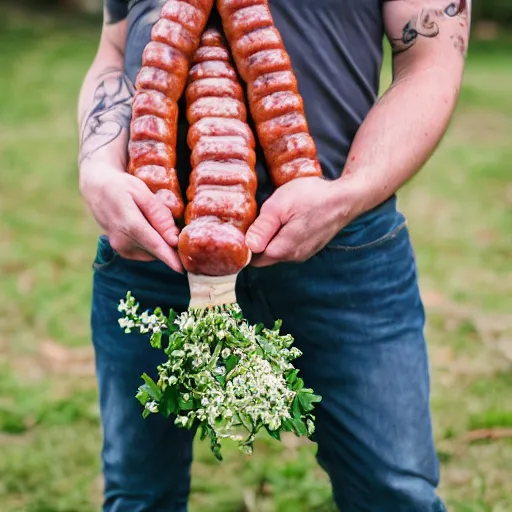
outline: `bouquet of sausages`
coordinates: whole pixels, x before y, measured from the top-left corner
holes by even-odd
[[[268,0],[216,0],[225,35],[216,30],[205,28],[215,0],[168,0],[163,6],[143,55],[142,67],[136,79],[129,147],[129,172],[143,181],[171,210],[176,220],[184,216],[185,226],[180,235],[178,249],[181,260],[188,274],[191,297],[189,310],[179,316],[173,313],[166,317],[160,310],[140,313],[135,298],[128,294],[118,308],[124,315],[119,324],[128,332],[134,329],[151,334],[151,345],[165,350],[169,360],[158,368],[159,379],[156,383],[147,374],[137,396],[144,406],[144,414],[157,413],[175,417],[177,424],[186,428],[199,428],[202,437],[209,437],[213,453],[220,459],[220,439],[235,439],[244,452],[251,453],[256,433],[263,428],[277,440],[282,431],[294,432],[297,436],[312,435],[314,428],[312,410],[320,398],[304,385],[291,361],[301,355],[290,336],[279,335],[280,324],[271,329],[248,325],[236,303],[235,286],[237,275],[250,262],[251,254],[244,237],[256,216],[255,137],[249,125],[244,91],[238,76],[245,82],[249,107],[273,182],[278,187],[294,179],[322,175],[315,145],[308,129],[303,104],[289,58],[268,6]],[[184,93],[186,98],[192,168],[185,209],[175,169],[178,101]]]

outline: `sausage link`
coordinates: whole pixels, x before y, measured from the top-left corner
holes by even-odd
[[[199,79],[189,85],[186,90],[186,102],[190,105],[200,98],[209,97],[226,97],[235,99],[241,102],[244,102],[244,95],[241,85],[228,78],[202,78],[204,79]]]
[[[196,146],[200,138],[204,137],[223,136],[235,136],[244,139],[245,144],[251,149],[255,149],[255,140],[252,131],[246,123],[234,118],[233,119],[212,117],[205,117],[200,119],[190,127],[187,139],[188,146],[192,149]]]
[[[267,0],[217,0],[217,5],[237,69],[247,86],[250,111],[256,125],[259,141],[262,147],[274,184],[279,187],[292,179],[309,176],[322,176],[321,166],[318,161],[315,143],[309,132],[302,98],[299,93],[297,82],[290,59],[278,30],[275,25]]]
[[[188,204],[185,215],[186,226],[180,235],[178,247],[180,257],[186,270],[191,273],[215,276],[237,274],[248,262],[251,253],[245,243],[245,233],[254,220],[257,208],[255,198],[257,183],[255,168],[255,137],[246,121],[247,116],[243,92],[232,64],[229,52],[221,34],[214,30],[208,30],[202,35],[200,47],[192,59],[196,63],[189,72],[189,84],[185,93],[187,102],[187,116],[190,126],[187,142],[191,150],[192,171],[187,192]]]
[[[136,90],[132,106],[132,117],[128,150],[130,159],[128,172],[145,182],[148,187],[171,211],[175,218],[181,218],[185,210],[175,169],[178,109],[177,103],[184,91],[193,56],[199,47],[200,38],[212,9],[214,0],[167,0],[161,9],[160,16],[151,29],[151,39],[144,49],[142,56],[142,66],[136,78],[135,85]]]

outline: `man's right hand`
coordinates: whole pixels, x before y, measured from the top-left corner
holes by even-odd
[[[147,262],[158,258],[179,273],[184,271],[176,250],[179,232],[170,210],[156,197],[142,181],[113,166],[96,164],[94,168],[90,167],[81,174],[80,192],[88,204],[96,220],[106,233],[113,249],[123,258]]]

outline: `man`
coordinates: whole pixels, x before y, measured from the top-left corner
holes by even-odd
[[[424,313],[418,289],[414,258],[404,218],[397,210],[395,192],[421,168],[440,140],[452,115],[461,83],[469,30],[470,4],[464,0],[270,0],[270,7],[296,71],[309,123],[326,179],[303,178],[273,191],[262,160],[258,163],[260,214],[246,236],[255,257],[239,278],[237,296],[247,318],[252,322],[283,319],[284,330],[292,334],[304,355],[298,362],[307,384],[324,397],[317,414],[318,459],[331,478],[335,501],[341,511],[394,512],[445,511],[435,492],[439,475],[430,422],[428,366],[424,336]],[[92,319],[104,433],[103,465],[106,484],[104,511],[115,512],[186,512],[192,454],[192,434],[157,416],[144,420],[134,396],[142,373],[156,368],[161,356],[142,336],[125,336],[117,325],[116,304],[131,289],[144,309],[158,305],[184,311],[189,299],[187,282],[175,250],[178,231],[169,210],[159,203],[142,182],[126,173],[128,132],[134,79],[141,65],[141,55],[162,3],[157,0],[107,0],[99,50],[81,91],[79,111],[81,125],[80,190],[106,235],[100,237],[95,267]],[[390,89],[377,101],[384,31],[392,44],[394,80]],[[178,165],[182,186],[186,188],[189,165],[185,141],[187,125],[182,115],[179,122]]]

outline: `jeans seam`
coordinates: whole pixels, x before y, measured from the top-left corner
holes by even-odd
[[[407,221],[405,220],[398,226],[389,233],[371,242],[364,244],[356,246],[349,246],[338,244],[329,244],[325,247],[328,250],[346,252],[353,252],[370,248],[377,247],[397,237],[397,236],[407,225]]]

